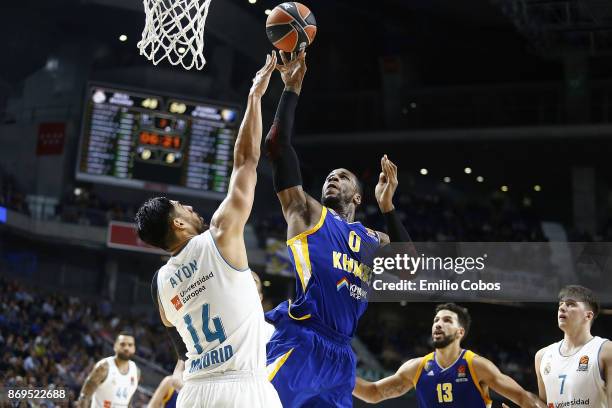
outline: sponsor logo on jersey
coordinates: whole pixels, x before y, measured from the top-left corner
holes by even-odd
[[[428,360],[424,366],[424,370],[427,372],[431,372],[433,376],[433,371],[431,371],[433,367],[433,362],[434,361],[430,360],[429,361]]]
[[[205,275],[201,277],[196,281],[192,283],[186,288],[180,291],[179,296],[183,304],[187,304],[191,299],[193,299],[206,290],[206,286],[203,284],[214,277],[214,272],[211,271],[208,275]]]
[[[568,401],[558,402],[552,403],[548,403],[548,408],[567,408],[584,406],[585,407],[590,407],[590,400],[589,398],[585,399],[576,398],[576,399]]]
[[[342,288],[347,288],[349,295],[353,298],[357,300],[361,300],[367,298],[367,291],[358,285],[354,284],[350,284],[347,278],[343,277],[337,283],[336,285],[338,293]]]
[[[177,295],[171,299],[171,301],[177,311],[181,309],[183,306],[183,304],[180,299],[178,295]]]
[[[585,355],[581,357],[579,361],[579,365],[577,371],[582,371],[580,372],[588,371],[589,361],[589,357]]]

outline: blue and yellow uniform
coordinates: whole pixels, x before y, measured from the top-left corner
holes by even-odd
[[[176,408],[176,404],[178,396],[178,392],[175,388],[171,387],[166,394],[162,402],[164,408]]]
[[[474,352],[464,349],[457,360],[450,366],[444,369],[437,364],[435,353],[431,353],[423,358],[418,368],[413,381],[416,391],[419,408],[489,408],[492,402],[487,391],[482,388],[473,366]]]
[[[352,407],[352,391],[354,387],[356,361],[350,342],[356,330],[359,319],[366,309],[371,268],[367,267],[379,245],[378,233],[366,228],[359,222],[347,222],[330,209],[323,207],[320,219],[313,228],[287,241],[289,255],[297,276],[295,302],[287,301],[266,314],[266,319],[275,324],[275,331],[267,346],[268,377],[276,389],[285,408],[314,406]]]

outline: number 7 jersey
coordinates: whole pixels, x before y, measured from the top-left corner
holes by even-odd
[[[250,269],[236,270],[226,262],[217,248],[209,230],[190,240],[188,244],[176,255],[170,258],[156,275],[159,300],[167,319],[178,331],[188,350],[183,380],[187,380],[232,371],[265,371],[266,361],[265,347],[267,339],[265,323],[262,306]]]

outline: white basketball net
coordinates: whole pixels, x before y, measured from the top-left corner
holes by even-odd
[[[203,52],[204,46],[204,34],[205,24],[211,0],[143,0],[146,17],[145,27],[143,31],[141,41],[137,44],[141,55],[145,55],[155,65],[166,58],[172,65],[181,65],[188,70],[194,67],[199,70],[203,68],[206,63]]]

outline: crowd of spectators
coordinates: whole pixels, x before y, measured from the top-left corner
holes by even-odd
[[[169,347],[160,347],[160,339],[166,339],[166,335],[158,322],[147,323],[147,319],[126,318],[113,313],[112,306],[107,300],[96,303],[56,293],[46,293],[27,289],[15,282],[0,277],[0,383],[7,387],[57,387],[69,390],[69,400],[75,401],[86,377],[96,362],[113,353],[110,346],[118,332],[127,331],[135,335],[138,356],[162,366],[171,372],[176,360]],[[147,397],[139,391],[135,397],[135,406],[144,406]]]

